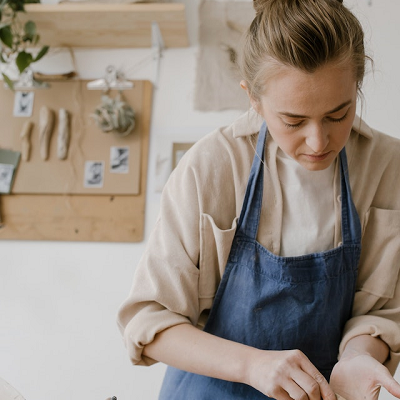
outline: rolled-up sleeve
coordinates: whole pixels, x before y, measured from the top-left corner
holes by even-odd
[[[150,365],[156,361],[142,356],[143,347],[152,342],[156,334],[172,326],[184,323],[196,324],[199,316],[198,284],[199,274],[198,266],[199,252],[199,209],[196,176],[194,170],[186,165],[184,159],[171,176],[163,192],[160,212],[156,225],[151,234],[145,251],[135,271],[133,284],[129,296],[119,309],[117,321],[131,360],[135,364]]]
[[[380,338],[389,346],[389,356],[384,364],[392,374],[394,374],[400,361],[400,349],[399,340],[400,336],[399,321],[399,310],[398,305],[399,301],[397,299],[396,304],[390,304],[393,302],[388,302],[385,307],[380,310],[375,311],[371,311],[367,314],[353,317],[346,324],[343,337],[340,347],[339,359],[349,341],[353,338],[362,335],[369,335]],[[362,293],[359,297],[357,301],[362,301],[366,304],[375,302],[377,300],[373,295]]]
[[[400,288],[399,281],[400,259],[400,211],[371,207],[366,215],[362,246],[362,254],[360,262],[353,312],[353,316],[346,324],[340,350],[341,354],[349,340],[357,336],[366,334],[380,338],[388,345],[390,353],[385,364],[393,375],[400,360]]]

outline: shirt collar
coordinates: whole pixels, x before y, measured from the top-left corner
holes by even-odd
[[[233,136],[236,138],[241,137],[248,136],[258,132],[263,122],[263,118],[251,107],[247,112],[241,115],[232,125]]]
[[[243,114],[233,123],[232,127],[233,135],[235,138],[247,136],[257,133],[262,125],[263,119],[252,107],[247,112]],[[373,136],[373,130],[356,114],[352,129],[361,135],[367,138],[371,139]]]

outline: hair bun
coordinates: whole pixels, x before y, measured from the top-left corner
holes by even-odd
[[[262,13],[265,7],[265,4],[267,0],[253,0],[253,6],[255,10],[257,15]]]

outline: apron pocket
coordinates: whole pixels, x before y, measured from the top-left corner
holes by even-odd
[[[393,298],[397,283],[400,266],[400,236],[399,232],[400,222],[400,211],[375,208],[371,207],[366,216],[362,241],[362,249],[357,284],[357,290],[361,290],[382,298]]]
[[[199,283],[199,299],[213,299],[217,290],[227,262],[234,237],[236,230],[237,216],[233,221],[230,229],[223,230],[218,227],[211,216],[203,213],[200,217],[200,255],[199,268],[200,272]]]

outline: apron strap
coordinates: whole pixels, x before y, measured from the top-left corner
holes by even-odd
[[[341,194],[342,204],[341,208],[342,214],[342,220],[341,224],[342,228],[342,237],[343,243],[350,244],[348,243],[361,244],[361,225],[359,217],[351,195],[351,190],[349,178],[347,158],[345,148],[343,148],[340,153],[341,179]]]
[[[254,156],[246,191],[238,223],[237,230],[241,232],[245,235],[255,240],[257,235],[261,211],[263,192],[264,156],[264,152],[267,133],[267,126],[264,120],[260,129],[256,149],[256,154]]]

